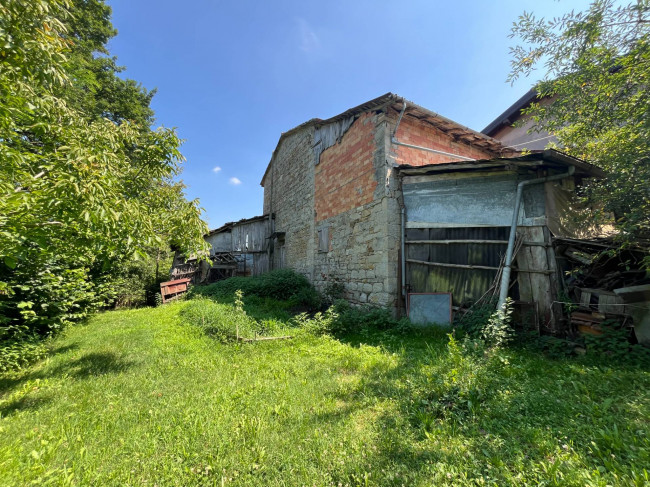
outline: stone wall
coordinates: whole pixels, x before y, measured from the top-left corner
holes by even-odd
[[[388,121],[384,112],[368,112],[357,119],[339,143],[323,152],[315,176],[316,233],[314,243],[318,245],[318,230],[327,229],[329,240],[327,252],[317,251],[314,262],[314,284],[323,290],[329,282],[338,281],[344,284],[346,298],[353,303],[378,305],[394,309],[398,304],[398,268],[399,234],[395,235],[391,227],[396,216],[399,230],[399,208],[395,195],[387,185],[387,177],[392,169],[387,154]]]
[[[285,266],[304,274],[322,291],[330,282],[338,281],[344,284],[346,298],[353,303],[379,305],[395,310],[402,308],[400,277],[401,190],[393,168],[398,164],[419,165],[451,161],[448,157],[393,145],[389,140],[398,118],[393,111],[372,111],[359,115],[338,143],[323,151],[317,165],[311,147],[313,127],[308,125],[282,139],[264,179],[264,213],[275,212],[275,232],[286,232],[284,252]],[[479,159],[492,157],[489,153],[454,141],[451,137],[428,124],[406,115],[402,121],[397,137],[402,142],[420,145]],[[278,268],[280,252],[276,244],[273,267]],[[327,241],[319,246],[319,230],[322,242],[327,235]]]
[[[311,149],[312,127],[306,127],[288,136],[282,140],[275,153],[268,171],[264,179],[264,213],[275,212],[275,232],[285,232],[284,266],[291,268],[313,280],[313,262],[314,248],[312,236],[314,232],[314,171],[313,154]],[[280,267],[280,250],[277,242],[275,243],[273,268]]]

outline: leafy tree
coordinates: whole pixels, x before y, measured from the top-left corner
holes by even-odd
[[[121,78],[118,74],[124,71],[124,67],[118,66],[116,57],[111,57],[106,47],[107,42],[118,33],[111,23],[111,8],[99,0],[71,0],[71,14],[65,22],[67,30],[65,35],[71,42],[66,69],[69,74],[70,83],[62,95],[76,108],[91,119],[106,118],[118,124],[127,120],[147,129],[153,122],[154,112],[149,106],[156,90],[148,91],[134,80]]]
[[[85,86],[75,76],[85,72],[81,62],[82,53],[97,49],[112,31],[104,28],[95,40],[84,45],[80,15],[74,24],[75,5],[100,8],[100,2],[55,0],[6,0],[0,7],[0,339],[50,331],[84,316],[90,310],[111,300],[121,265],[129,260],[146,257],[150,249],[175,243],[184,253],[202,254],[206,250],[202,235],[207,230],[196,201],[186,202],[179,184],[172,181],[181,168],[180,140],[172,129],[149,129],[148,101],[141,99],[136,112],[145,115],[131,119],[106,115],[107,111],[115,115],[119,110],[99,108],[93,113],[86,110],[87,105],[76,96]],[[162,234],[160,223],[170,216],[176,226],[168,225]],[[181,211],[185,220],[179,221],[173,211]],[[157,191],[165,192],[166,198],[156,195]],[[68,25],[78,25],[72,32]]]
[[[539,97],[553,100],[550,104],[535,103],[523,111],[535,121],[535,130],[555,134],[563,150],[606,169],[608,178],[589,187],[588,196],[601,203],[604,212],[593,216],[599,217],[612,212],[616,217],[619,239],[622,246],[641,243],[647,245],[650,234],[650,120],[648,109],[650,103],[650,0],[641,0],[619,7],[613,0],[595,0],[586,12],[573,12],[551,20],[539,19],[525,12],[513,26],[512,35],[521,43],[512,49],[512,70],[509,76],[510,81],[533,74],[539,67],[544,71],[543,77],[535,86]]]

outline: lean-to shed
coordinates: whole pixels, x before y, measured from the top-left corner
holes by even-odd
[[[405,286],[408,292],[451,292],[455,306],[462,306],[478,300],[494,285],[505,254],[512,225],[518,185],[523,181],[539,179],[540,183],[527,183],[522,192],[522,201],[515,230],[522,245],[516,256],[509,295],[530,305],[537,315],[537,323],[551,331],[561,313],[558,297],[563,280],[556,262],[552,238],[577,236],[578,229],[574,223],[575,188],[585,178],[603,176],[602,170],[553,150],[547,150],[510,158],[443,163],[421,166],[400,165],[399,169],[405,212],[404,230]],[[558,175],[559,180],[542,182],[544,177]]]

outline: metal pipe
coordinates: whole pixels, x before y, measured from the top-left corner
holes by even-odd
[[[402,146],[434,153],[463,160],[472,161],[477,160],[475,159],[443,151],[424,147],[400,142],[397,140],[396,135],[398,129],[406,110],[407,104],[405,100],[403,100],[403,106],[400,113],[397,123],[393,132],[391,136],[391,142],[396,145]]]
[[[400,114],[397,123],[393,132],[391,135],[391,140],[396,140],[396,134],[402,119],[405,113],[405,112],[407,105],[406,101],[404,99],[403,104],[403,106],[400,112]]]
[[[477,159],[470,158],[456,154],[450,153],[443,151],[438,150],[424,147],[410,144],[402,143],[393,138],[392,143],[396,145],[403,146],[411,148],[425,151],[430,152],[437,154],[443,155],[457,159],[468,161],[474,161]]]
[[[515,204],[506,254],[505,263],[501,279],[499,297],[497,309],[502,309],[506,301],[509,287],[514,245],[516,235],[518,220],[523,192],[524,187],[535,184],[564,179],[573,175],[575,171],[575,166],[570,166],[567,173],[557,174],[559,175],[549,176],[542,178],[523,181],[518,184],[517,189]]]
[[[406,207],[402,206],[401,211],[401,233],[400,237],[401,249],[401,280],[402,296],[406,296],[406,266],[405,243],[405,208]]]

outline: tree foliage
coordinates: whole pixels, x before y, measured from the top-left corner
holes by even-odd
[[[542,71],[542,79],[535,85],[539,100],[523,111],[535,121],[535,130],[553,133],[563,150],[605,169],[609,177],[590,186],[588,195],[602,205],[603,213],[615,214],[619,232],[618,237],[622,246],[647,242],[650,235],[650,120],[648,109],[650,103],[650,1],[642,0],[619,6],[613,0],[596,0],[586,12],[573,12],[552,20],[540,19],[525,12],[513,26],[512,35],[521,43],[512,49],[512,70],[509,76],[510,81]],[[552,103],[538,103],[542,98],[551,99]]]
[[[106,57],[105,43],[115,32],[110,23],[110,9],[97,0],[9,0],[0,4],[0,321],[0,339],[26,332],[45,332],[85,316],[88,310],[112,300],[121,265],[133,259],[146,258],[155,249],[165,249],[173,242],[182,252],[200,254],[206,250],[202,236],[206,229],[196,201],[188,202],[184,197],[181,183],[174,182],[181,169],[180,140],[173,129],[149,129],[153,114],[149,106],[151,94],[132,81],[119,79],[114,59]]]

